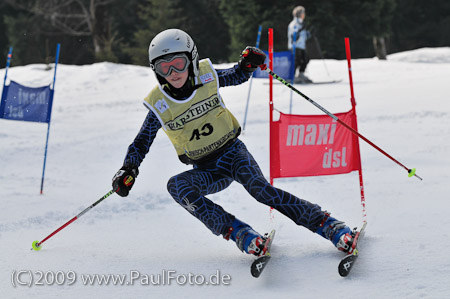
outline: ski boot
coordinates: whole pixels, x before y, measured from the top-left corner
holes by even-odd
[[[236,242],[237,247],[243,252],[254,255],[258,257],[264,255],[267,250],[266,242],[266,238],[262,236],[251,228],[249,225],[237,219],[235,219],[227,234],[223,237],[226,239],[230,239]]]
[[[354,241],[357,230],[356,228],[350,233],[346,233],[341,235],[336,245],[337,249],[344,252],[347,254],[352,254],[355,248],[356,248],[356,244]]]
[[[355,235],[354,231],[352,232],[350,228],[343,222],[331,217],[329,213],[325,212],[325,216],[316,233],[327,239],[331,241],[337,249],[347,254],[351,254],[354,250],[353,241]]]
[[[307,77],[303,72],[301,72],[298,77],[294,78],[294,83],[303,84],[313,83],[312,82],[312,80]]]
[[[257,232],[250,228],[249,230],[238,232],[238,238],[236,243],[239,248],[246,253],[254,255],[258,257],[264,255],[267,249],[266,245],[265,247],[266,239],[260,236]]]

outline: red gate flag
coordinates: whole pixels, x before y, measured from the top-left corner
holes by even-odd
[[[361,169],[359,146],[357,137],[344,127],[327,115],[293,115],[281,113],[280,119],[271,123],[271,178],[328,175],[347,173],[352,171]],[[337,117],[353,128],[356,128],[356,115],[353,109],[348,112],[335,114]]]
[[[350,83],[352,108],[349,112],[334,114],[336,118],[329,115],[293,115],[281,113],[278,121],[273,121],[273,85],[272,76],[269,77],[269,99],[270,141],[270,182],[273,186],[273,178],[312,176],[342,174],[358,170],[360,186],[363,221],[366,222],[365,197],[358,137],[350,128],[357,132],[356,102],[354,98],[349,38],[345,38],[345,43]],[[269,68],[273,70],[273,30],[269,27]]]

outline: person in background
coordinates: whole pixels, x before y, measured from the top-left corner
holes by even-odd
[[[304,21],[306,15],[304,6],[297,6],[292,10],[293,19],[288,26],[288,47],[291,51],[295,46],[295,74],[298,68],[298,76],[294,78],[294,83],[306,84],[307,83],[313,83],[304,73],[308,64],[309,60],[308,55],[306,48],[306,41],[311,37],[311,33],[307,30],[306,30]]]

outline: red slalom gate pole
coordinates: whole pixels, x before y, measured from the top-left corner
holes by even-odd
[[[358,169],[360,188],[361,203],[362,211],[363,222],[367,222],[366,203],[364,187],[362,169],[361,157],[360,152],[359,140],[360,139],[356,138],[356,142],[358,150],[359,169]],[[349,80],[351,95],[351,99],[352,109],[354,113],[355,117],[357,120],[356,109],[356,101],[354,95],[351,62],[351,55],[349,38],[345,38],[345,42],[346,54],[348,64]],[[356,120],[354,126],[355,130],[358,131],[358,124]]]
[[[270,112],[269,119],[269,136],[272,136],[273,132],[273,80],[272,76],[269,76],[269,114]],[[269,60],[269,66],[272,70],[273,68],[273,28],[269,28],[268,31],[268,40],[269,46],[268,44]],[[269,159],[270,163],[269,162],[271,168],[273,164],[272,150],[273,151],[274,149],[272,148],[272,144],[270,141],[270,151],[269,149],[270,155]],[[273,187],[273,182],[272,171],[270,171],[270,183]]]
[[[66,227],[86,213],[102,201],[111,195],[116,192],[113,190],[111,190],[101,198],[74,217],[67,222],[49,235],[41,241],[37,241],[37,240],[32,243],[32,247],[31,250],[35,250],[38,251],[42,249],[41,245],[57,233]]]
[[[335,115],[330,112],[310,98],[298,90],[291,84],[287,81],[273,72],[269,67],[264,70],[269,73],[273,77],[288,87],[318,108],[323,112],[332,118],[337,122],[342,125],[360,138],[367,142],[370,145],[376,149],[390,159],[398,165],[407,170],[409,177],[415,176],[422,181],[422,178],[416,174],[416,169],[414,168],[409,169],[404,165],[383,150],[361,134],[350,126],[341,120]]]
[[[352,105],[355,106],[356,104],[354,95],[353,82],[352,75],[351,58],[350,45],[349,38],[345,38],[345,42],[346,54],[348,64],[349,78],[350,89],[351,93],[351,97]]]

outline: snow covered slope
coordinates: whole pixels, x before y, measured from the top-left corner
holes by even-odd
[[[59,65],[49,144],[44,195],[39,195],[46,130],[45,124],[0,120],[0,289],[2,298],[207,298],[374,298],[448,298],[450,293],[450,216],[450,186],[450,69],[449,48],[419,50],[391,55],[387,61],[359,59],[352,62],[360,132],[407,166],[416,168],[423,181],[408,177],[403,169],[362,141],[361,148],[367,203],[368,225],[361,256],[351,275],[345,279],[338,276],[337,265],[342,255],[327,241],[292,222],[277,212],[270,214],[268,208],[258,203],[237,183],[210,198],[262,233],[277,228],[272,261],[259,280],[250,276],[249,268],[252,258],[240,252],[233,243],[213,235],[198,221],[172,200],[166,189],[167,180],[173,175],[190,168],[179,162],[167,137],[161,131],[140,169],[140,174],[130,196],[123,198],[113,195],[45,243],[40,252],[30,251],[32,241],[42,239],[110,190],[112,176],[121,166],[126,150],[138,131],[147,112],[141,101],[157,82],[149,68],[108,63],[80,66]],[[282,179],[274,181],[276,186],[320,205],[353,227],[362,223],[357,173],[337,176]],[[269,177],[268,151],[268,87],[262,79],[254,79],[246,132],[241,138]],[[300,90],[332,112],[342,112],[350,109],[347,61],[325,60],[332,79],[344,79],[339,84],[298,86]],[[8,77],[30,87],[51,83],[52,75],[42,64],[10,68]],[[242,121],[249,84],[220,89],[230,110]],[[127,275],[123,285],[88,283],[88,276],[97,274]],[[290,90],[279,84],[274,87],[276,109],[286,112],[289,108]],[[315,81],[329,80],[322,60],[314,60],[309,64],[307,75]],[[319,114],[320,110],[293,94],[293,112],[300,114]]]

